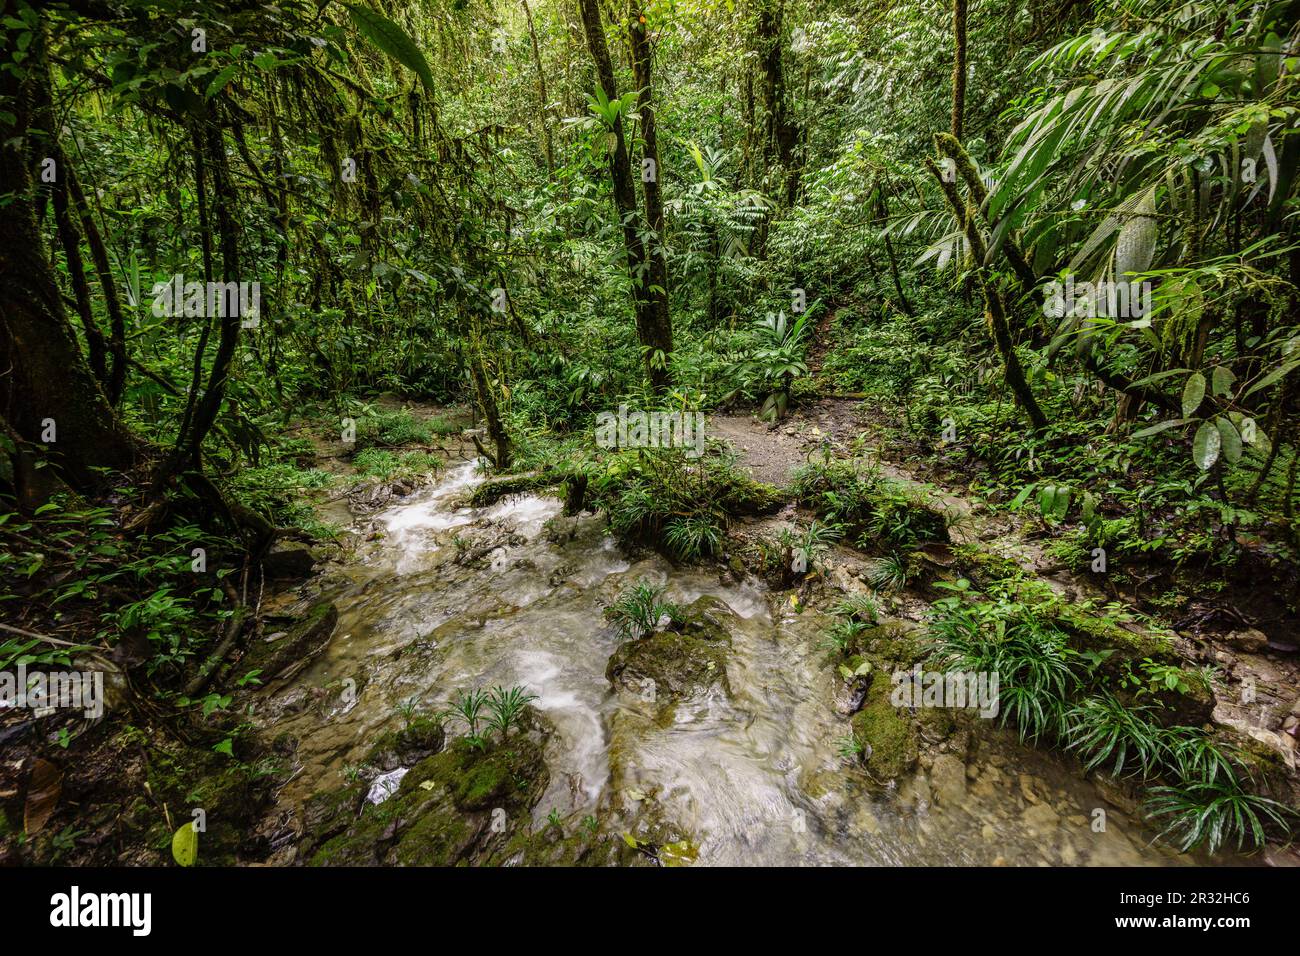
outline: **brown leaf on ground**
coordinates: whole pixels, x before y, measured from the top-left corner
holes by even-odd
[[[61,793],[64,772],[54,764],[37,757],[29,780],[24,815],[24,830],[28,836],[38,833],[45,825],[56,809]]]

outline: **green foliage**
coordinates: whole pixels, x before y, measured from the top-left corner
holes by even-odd
[[[792,321],[788,320],[784,312],[768,313],[764,318],[756,320],[753,327],[754,343],[738,366],[736,372],[745,393],[762,398],[759,414],[763,420],[774,421],[782,419],[786,414],[795,380],[809,374],[805,359],[807,324],[813,309],[801,313]]]
[[[590,488],[595,501],[607,509],[611,527],[621,538],[663,547],[674,559],[691,560],[711,556],[719,552],[728,516],[767,508],[774,495],[737,469],[730,459],[711,454],[696,459],[688,457],[682,449],[650,449],[613,454],[596,474]]]
[[[522,686],[515,686],[507,689],[497,685],[489,694],[487,700],[488,713],[487,722],[490,728],[499,732],[503,739],[507,737],[512,726],[518,726],[529,703],[538,699],[537,695],[529,694]]]
[[[621,593],[612,605],[605,609],[605,618],[612,623],[623,640],[641,638],[659,628],[660,622],[666,615],[670,622],[679,622],[682,617],[681,608],[673,603],[661,600],[666,587],[653,585],[643,579]]]

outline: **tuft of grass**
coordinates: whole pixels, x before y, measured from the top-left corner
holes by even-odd
[[[643,580],[623,592],[612,605],[605,610],[605,616],[617,629],[622,639],[636,639],[654,631],[662,617],[666,614],[675,622],[682,620],[682,611],[677,605],[662,600],[665,587],[655,586]]]

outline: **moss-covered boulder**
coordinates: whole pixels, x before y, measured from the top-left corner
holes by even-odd
[[[596,828],[589,829],[571,819],[558,824],[547,824],[534,829],[520,829],[500,852],[494,855],[492,862],[504,865],[529,866],[593,867],[610,866],[651,866],[655,864],[650,857],[634,848],[620,836],[601,832]]]
[[[725,603],[705,595],[686,609],[683,620],[675,629],[657,632],[623,643],[609,660],[606,670],[607,680],[640,694],[652,688],[656,699],[665,698],[669,701],[686,699],[717,685],[730,695],[725,662],[732,643],[729,628],[734,624],[735,615]]]
[[[338,621],[338,609],[331,601],[321,601],[299,616],[290,618],[272,617],[266,621],[267,638],[254,638],[235,669],[241,675],[254,670],[260,671],[259,677],[263,683],[280,676],[289,676],[302,668],[328,645]]]
[[[891,684],[887,676],[875,673],[862,708],[853,716],[851,723],[854,738],[863,751],[863,756],[867,769],[878,782],[884,783],[904,775],[914,768],[919,756],[917,732],[909,713],[902,712],[890,702]]]
[[[502,850],[515,834],[530,826],[532,810],[546,789],[550,776],[542,756],[546,736],[538,731],[516,732],[507,738],[494,740],[485,747],[474,747],[465,737],[455,740],[441,752],[420,761],[403,778],[395,794],[379,804],[364,803],[358,815],[344,829],[325,835],[340,818],[322,809],[316,811],[327,824],[318,827],[303,844],[308,862],[315,866],[346,865],[382,865],[448,866],[485,863]],[[304,812],[330,804],[325,797],[312,797]],[[337,798],[347,807],[352,797]]]
[[[922,659],[928,651],[921,632],[900,620],[887,620],[863,632],[857,639],[857,645],[866,658],[881,666],[890,665],[905,669]]]
[[[411,767],[423,759],[440,751],[445,743],[445,729],[441,721],[427,716],[418,716],[401,729],[384,734],[371,749],[365,761],[368,765],[384,771],[391,771],[400,767]]]
[[[348,829],[362,813],[368,788],[366,784],[357,782],[336,790],[317,792],[305,801],[302,814],[303,835],[298,846],[299,854],[310,854],[318,847]]]

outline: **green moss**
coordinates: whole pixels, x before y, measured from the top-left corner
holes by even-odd
[[[519,733],[484,749],[473,748],[464,737],[453,741],[444,751],[420,761],[403,778],[395,794],[377,806],[366,804],[359,817],[349,821],[345,831],[329,837],[311,857],[312,866],[389,864],[441,866],[483,862],[487,856],[498,851],[529,815],[550,781],[541,742],[530,735]],[[324,798],[312,798],[324,821],[315,832],[324,832],[339,819]]]
[[[887,621],[864,632],[859,639],[859,645],[872,659],[877,665],[888,664],[909,667],[926,655],[928,649],[923,646],[920,634],[899,621]]]
[[[728,628],[735,614],[722,602],[706,595],[686,609],[681,630],[657,632],[622,644],[609,660],[605,674],[612,683],[621,683],[635,690],[643,690],[646,681],[652,681],[656,696],[665,698],[670,702],[704,690],[717,683],[729,694],[730,690],[726,669],[727,655],[732,643]]]
[[[562,828],[547,825],[537,830],[526,828],[519,829],[502,850],[493,856],[492,863],[531,866],[581,867],[628,866],[652,866],[654,862],[631,847],[619,836],[598,833],[593,834],[579,828],[577,832],[565,834]]]
[[[386,770],[392,770],[404,765],[409,766],[441,750],[445,741],[445,730],[441,720],[421,714],[401,729],[385,733],[376,743],[366,757],[365,763]]]
[[[484,819],[477,820],[441,809],[424,813],[402,837],[393,851],[397,863],[406,866],[444,866],[464,863],[485,825]]]
[[[852,719],[853,736],[864,749],[870,747],[870,755],[866,761],[867,768],[877,780],[886,781],[902,776],[915,766],[919,753],[916,730],[910,718],[902,714],[890,702],[891,683],[883,674],[875,674],[862,708]]]
[[[1148,657],[1162,663],[1178,664],[1181,659],[1174,653],[1172,636],[1148,629],[1132,630],[1113,618],[1097,612],[1087,604],[1071,604],[1057,600],[1052,602],[1050,612],[1057,625],[1071,638],[1070,643],[1077,650],[1099,651],[1113,649],[1119,652],[1115,657],[1125,660],[1140,660]]]
[[[559,484],[566,477],[561,471],[532,472],[489,479],[476,486],[469,498],[469,504],[474,507],[486,507],[508,496],[528,493]]]
[[[1025,576],[1025,572],[1017,562],[988,550],[978,543],[972,543],[955,546],[952,552],[957,562],[956,567],[962,575],[968,578],[977,586],[982,588],[997,583]]]

